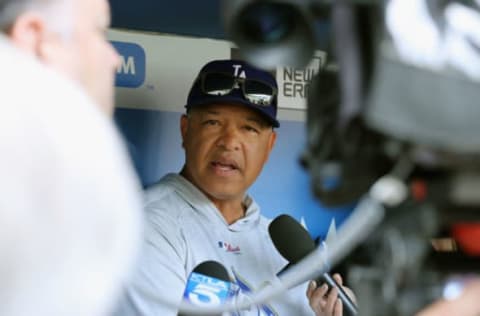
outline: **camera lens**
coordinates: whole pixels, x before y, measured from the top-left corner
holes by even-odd
[[[283,39],[287,38],[295,26],[295,8],[291,5],[280,3],[256,3],[246,7],[241,17],[240,26],[242,29],[243,35],[258,44],[270,44],[282,41]]]

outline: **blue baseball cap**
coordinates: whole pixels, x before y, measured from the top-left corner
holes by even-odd
[[[186,107],[187,111],[191,108],[204,105],[224,103],[243,105],[254,110],[263,116],[268,123],[275,127],[279,127],[280,125],[277,119],[277,93],[278,89],[276,80],[272,74],[266,71],[257,68],[243,61],[237,60],[216,60],[210,62],[203,66],[191,88],[188,97]],[[234,77],[245,79],[252,79],[263,82],[274,88],[275,93],[270,103],[266,104],[257,104],[253,103],[246,98],[240,88],[234,88],[230,93],[223,95],[211,95],[203,92],[199,78],[208,73],[215,73],[230,74]]]

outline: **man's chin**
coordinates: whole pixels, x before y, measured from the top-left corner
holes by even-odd
[[[212,187],[212,186],[208,187],[208,191],[204,190],[209,198],[212,199],[220,201],[226,201],[224,202],[231,201],[242,200],[244,196],[245,193],[237,188],[229,188],[225,186],[219,186],[217,185]]]

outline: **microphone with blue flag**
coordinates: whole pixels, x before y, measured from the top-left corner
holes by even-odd
[[[192,304],[201,307],[216,307],[226,302],[231,296],[231,285],[228,273],[225,267],[219,262],[211,260],[203,262],[195,267],[191,273],[187,281],[186,288],[184,292],[183,298]],[[187,316],[184,314],[178,314],[180,315]]]

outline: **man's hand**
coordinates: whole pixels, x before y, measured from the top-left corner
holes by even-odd
[[[309,300],[310,306],[317,316],[343,316],[343,305],[341,301],[338,297],[338,291],[335,287],[329,291],[328,289],[328,285],[324,283],[318,287],[315,281],[311,281],[309,285],[306,293]],[[348,287],[342,287],[350,298],[355,302],[355,297],[352,291]],[[342,279],[339,274],[335,274],[333,277],[339,285],[342,285]]]

